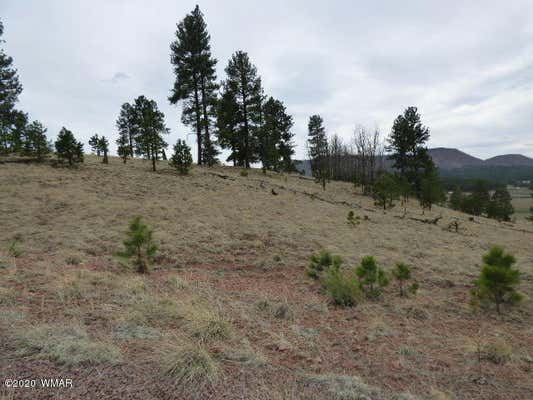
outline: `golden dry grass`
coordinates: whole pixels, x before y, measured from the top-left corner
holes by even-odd
[[[208,379],[198,398],[244,398],[255,399],[352,398],[374,392],[377,399],[389,399],[396,393],[410,393],[423,398],[524,399],[533,390],[531,355],[532,342],[532,308],[529,300],[502,318],[492,314],[479,316],[470,311],[468,290],[479,271],[481,256],[493,244],[502,245],[516,256],[522,275],[521,291],[531,298],[533,275],[533,226],[522,219],[514,224],[474,218],[438,206],[423,215],[415,201],[408,205],[405,217],[399,207],[384,213],[348,183],[331,182],[324,193],[313,181],[293,175],[267,174],[253,170],[243,177],[238,169],[228,167],[194,168],[190,176],[180,177],[162,162],[155,174],[142,159],[124,164],[114,157],[107,166],[91,155],[77,170],[33,164],[0,164],[0,332],[2,353],[8,355],[0,363],[0,376],[6,372],[44,374],[64,369],[50,358],[18,353],[13,344],[36,326],[77,322],[91,340],[111,346],[120,354],[120,368],[102,360],[111,381],[100,390],[109,398],[119,398],[124,381],[138,398],[171,398],[186,388],[175,387],[176,377],[193,377],[174,356],[172,363],[179,366],[174,377],[163,374],[170,361],[160,354],[165,349],[202,348],[203,359],[216,364],[216,379]],[[323,247],[343,257],[346,267],[353,267],[366,255],[374,255],[382,267],[390,271],[399,260],[410,264],[421,287],[418,295],[400,299],[394,285],[386,289],[381,299],[345,309],[335,307],[305,273],[309,256]],[[139,214],[153,227],[160,250],[149,275],[139,276],[118,257],[129,218]],[[471,344],[482,331],[484,343],[501,343],[502,336],[508,346],[487,348],[487,353],[505,348],[504,365],[482,359],[483,382],[479,380],[479,368]],[[96,376],[69,370],[79,379],[78,387],[88,387]],[[352,227],[345,220],[351,208],[361,219],[361,224]],[[409,218],[431,218],[442,214],[438,225],[426,224]],[[458,219],[459,233],[449,231],[446,225]],[[164,384],[156,385],[145,377],[157,376]],[[33,393],[19,394],[23,398],[33,398]],[[16,253],[8,251],[15,242]],[[183,398],[194,396],[186,390]]]

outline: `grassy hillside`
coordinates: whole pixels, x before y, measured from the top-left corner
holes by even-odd
[[[74,380],[73,389],[3,389],[5,398],[120,398],[143,399],[169,398],[236,399],[525,399],[533,392],[533,308],[528,301],[501,318],[492,313],[480,317],[469,308],[469,290],[478,273],[482,255],[493,244],[503,245],[516,256],[522,275],[521,291],[530,297],[533,293],[533,227],[525,222],[502,224],[437,207],[423,215],[414,200],[404,216],[399,207],[384,213],[347,183],[332,182],[325,192],[311,180],[292,175],[263,175],[258,170],[241,177],[238,168],[194,168],[190,176],[180,177],[162,162],[158,172],[152,173],[148,164],[138,159],[125,165],[115,157],[105,166],[94,157],[89,157],[78,170],[31,164],[4,164],[0,166],[0,371],[2,377],[68,377]],[[387,271],[398,261],[410,263],[421,286],[418,295],[400,299],[394,285],[389,286],[380,300],[362,302],[353,308],[336,308],[304,272],[310,255],[324,247],[343,257],[347,266],[354,266],[366,255],[373,255]],[[137,275],[115,252],[121,250],[127,224],[133,215],[140,215],[153,227],[160,250],[149,275]],[[345,222],[351,208],[363,221],[354,228]],[[437,225],[423,223],[410,218],[428,218],[443,215]],[[447,224],[459,220],[459,233],[448,231]]]

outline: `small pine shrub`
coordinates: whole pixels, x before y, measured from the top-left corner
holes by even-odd
[[[334,256],[326,250],[322,250],[317,254],[311,256],[309,265],[307,271],[307,275],[312,278],[316,280],[320,278],[321,274],[330,267],[333,266],[337,268],[342,264],[342,258],[339,256]]]
[[[359,225],[360,223],[360,217],[355,215],[353,211],[354,210],[350,210],[347,216],[347,223],[352,226]]]
[[[401,262],[396,264],[396,268],[393,271],[393,275],[398,282],[399,285],[400,295],[402,297],[406,295],[405,285],[407,281],[411,279],[411,271],[410,267],[406,264]],[[416,281],[407,288],[407,291],[415,295],[419,287],[419,285]]]
[[[501,314],[501,304],[513,305],[521,301],[523,296],[514,289],[520,283],[520,272],[512,267],[516,262],[515,257],[509,253],[505,253],[503,248],[499,246],[494,246],[483,257],[484,264],[479,277],[474,283],[475,287],[471,292],[474,306],[479,302],[483,304],[494,303],[498,314]]]
[[[375,298],[381,296],[381,289],[389,284],[389,280],[386,275],[383,269],[378,266],[374,256],[364,256],[361,263],[356,270],[357,275],[360,279],[361,287],[365,293],[366,296],[370,298]]]
[[[243,177],[247,177],[248,175],[248,171],[245,169],[244,169],[240,171],[240,176]]]
[[[136,216],[130,222],[128,231],[126,233],[126,240],[124,241],[125,251],[123,254],[128,257],[135,257],[135,264],[136,262],[138,272],[144,273],[148,272],[147,265],[148,260],[152,258],[157,251],[157,246],[153,241],[153,232],[151,228],[142,222],[141,216]]]
[[[22,255],[22,251],[18,248],[17,242],[15,239],[10,245],[8,249],[8,255],[14,258],[20,257]]]
[[[359,283],[356,277],[352,274],[346,274],[342,272],[340,268],[335,266],[328,269],[323,276],[323,285],[326,292],[331,297],[335,304],[345,307],[355,306],[361,297],[361,292]]]

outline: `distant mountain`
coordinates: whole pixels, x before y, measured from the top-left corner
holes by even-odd
[[[521,176],[525,174],[528,176],[533,172],[533,159],[519,154],[511,154],[495,156],[486,160],[480,159],[454,148],[446,148],[440,147],[427,150],[442,174],[449,176],[454,176],[483,177],[489,180],[491,174],[510,176],[514,174]],[[311,176],[311,169],[309,160],[304,160],[300,161],[295,161],[296,167],[303,175]],[[384,156],[385,159],[378,165],[384,165],[386,169],[392,169],[392,162]]]
[[[505,155],[501,155],[490,158],[484,161],[484,165],[497,166],[514,166],[533,167],[533,159],[519,154],[509,154]]]
[[[472,166],[481,166],[485,162],[481,159],[472,156],[457,149],[439,147],[441,148],[437,148],[429,149],[429,153],[433,160],[436,165],[441,169],[451,169],[467,167]]]

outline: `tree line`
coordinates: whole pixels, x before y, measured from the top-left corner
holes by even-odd
[[[423,207],[431,209],[431,205],[445,200],[444,192],[437,169],[428,152],[426,144],[430,136],[429,129],[422,124],[420,115],[416,107],[408,107],[394,122],[390,135],[385,141],[378,130],[370,131],[361,126],[355,129],[351,144],[345,144],[337,135],[327,136],[322,117],[316,114],[309,118],[307,144],[312,173],[316,180],[322,184],[324,190],[329,179],[349,181],[362,188],[363,193],[373,196],[377,204],[385,209],[393,205],[394,200],[401,198],[403,203],[411,196],[417,197]],[[387,171],[385,164],[387,158],[391,163],[392,173]]]

